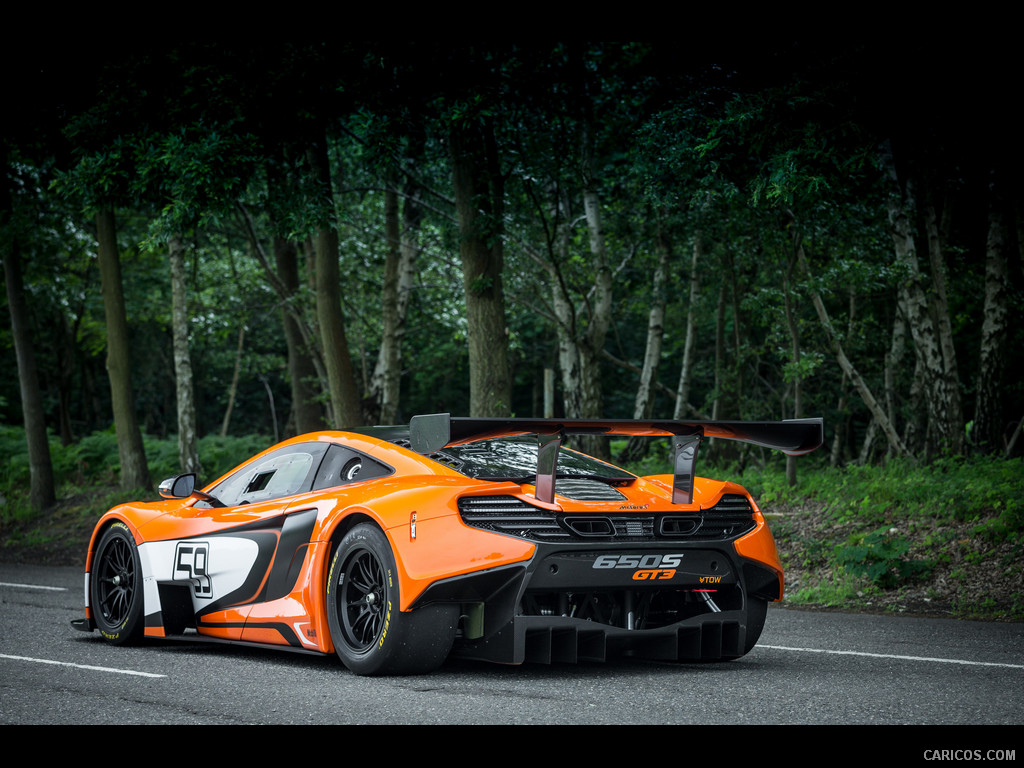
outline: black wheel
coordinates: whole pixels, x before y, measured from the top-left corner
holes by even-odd
[[[138,551],[132,535],[125,524],[118,522],[111,525],[101,536],[94,559],[90,579],[90,603],[96,627],[107,641],[119,645],[129,644],[141,638],[143,631],[143,601],[141,572]]]
[[[400,612],[400,593],[394,556],[386,536],[373,524],[363,523],[348,532],[337,547],[329,571],[326,595],[329,627],[336,652],[347,668],[360,675],[389,674],[420,674],[432,671],[442,664],[452,648],[459,612],[458,605],[430,605],[406,613]]]
[[[746,635],[744,650],[744,654],[749,653],[755,646],[761,636],[766,619],[768,607],[768,600],[747,595],[747,612]]]

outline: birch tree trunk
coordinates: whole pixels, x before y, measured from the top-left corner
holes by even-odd
[[[235,359],[231,383],[229,386],[228,401],[222,421],[220,436],[223,437],[227,435],[233,410],[235,400],[237,393],[237,388],[240,372],[242,355],[244,348],[245,326],[244,321],[239,328]]]
[[[602,398],[600,364],[604,356],[604,341],[610,319],[611,293],[609,284],[602,287],[602,281],[611,281],[611,272],[598,266],[593,282],[582,300],[573,294],[561,266],[569,261],[570,235],[568,226],[559,226],[554,253],[543,265],[550,277],[551,296],[558,346],[558,360],[561,377],[565,415],[570,418],[602,418]],[[601,456],[608,456],[607,440],[579,440],[585,451]],[[591,243],[603,248],[603,238],[599,236]],[[595,211],[597,222],[599,226],[599,212]]]
[[[572,345],[573,349],[565,349],[563,356],[571,361],[563,370],[566,415],[573,418],[596,419],[603,417],[603,395],[601,383],[601,366],[604,346],[611,320],[613,289],[613,275],[610,267],[595,173],[592,140],[589,122],[584,119],[581,134],[582,156],[582,199],[588,235],[590,262],[593,268],[594,279],[585,302],[585,324],[580,313],[572,305],[564,281],[556,282],[557,289],[563,293],[556,301],[560,301],[566,318],[563,324],[567,336],[562,342],[562,346]],[[583,438],[581,442],[585,451],[600,458],[608,458],[611,450],[606,439]]]
[[[197,444],[196,414],[192,368],[189,345],[188,320],[188,307],[183,244],[179,236],[172,236],[168,244],[172,293],[172,339],[176,392],[179,464],[183,473],[194,473],[198,476],[201,470]]]
[[[848,381],[845,372],[841,375],[840,388],[840,394],[836,409],[842,421],[836,424],[834,431],[832,448],[830,454],[830,465],[834,467],[839,465],[848,421],[846,417],[848,394]],[[848,320],[846,337],[851,339],[854,329],[854,320],[856,312],[856,293],[851,285],[848,296]],[[873,419],[869,425],[869,429],[873,434],[874,426]],[[870,450],[870,444],[866,445],[866,450]]]
[[[648,419],[653,415],[654,393],[663,345],[667,273],[671,249],[665,236],[660,227],[657,240],[658,258],[653,277],[644,358],[634,404],[633,419]],[[635,461],[644,456],[651,442],[644,438],[633,438],[627,443],[626,456],[629,461]]]
[[[934,204],[930,202],[926,207],[925,222],[932,287],[931,296],[944,366],[944,374],[947,380],[946,385],[955,396],[952,403],[955,410],[952,416],[958,424],[963,422],[961,399],[959,395],[959,375],[947,294],[947,273],[945,250]]]
[[[111,208],[104,207],[96,213],[99,264],[107,333],[107,356],[106,363],[111,393],[113,416],[121,466],[120,485],[126,490],[149,487],[150,479],[141,433],[136,417],[132,382],[130,350],[114,212]]]
[[[634,419],[647,419],[653,414],[654,387],[660,362],[664,335],[664,323],[666,300],[666,283],[668,266],[670,259],[670,248],[663,233],[659,233],[658,242],[659,255],[652,282],[651,299],[643,365],[634,406]]]
[[[989,453],[1002,449],[1001,441],[1004,419],[1001,391],[1008,353],[1006,346],[1009,335],[1010,310],[1009,306],[1010,284],[1003,215],[994,206],[990,211],[989,228],[986,249],[984,317],[980,345],[980,359],[975,417],[972,429],[972,440],[980,450]]]
[[[788,258],[784,273],[783,287],[785,316],[790,337],[792,372],[793,405],[791,417],[795,419],[803,417],[801,364],[802,354],[800,335],[792,305],[792,275],[796,254],[794,253],[792,257]],[[797,485],[797,470],[796,457],[787,456],[786,467],[787,483],[791,486]]]
[[[398,422],[401,387],[402,349],[408,304],[415,277],[414,269],[419,248],[418,236],[421,214],[419,206],[419,187],[409,184],[400,206],[398,192],[392,185],[386,192],[385,229],[388,242],[382,298],[382,336],[381,345],[370,388],[371,398],[377,402],[380,410],[379,423],[390,424]]]
[[[906,345],[906,325],[903,311],[898,301],[894,317],[890,346],[886,354],[884,368],[884,389],[887,417],[894,426],[897,424],[896,411],[898,397],[895,380],[896,372],[903,358]]]
[[[688,301],[684,348],[673,418],[677,420],[683,419],[693,409],[689,402],[689,391],[692,378],[694,357],[696,345],[696,310],[700,295],[699,265],[703,260],[703,239],[699,228],[694,236],[691,260],[689,301]]]
[[[322,405],[316,400],[319,389],[315,382],[319,381],[314,357],[297,318],[298,313],[293,305],[297,300],[300,284],[297,244],[293,241],[276,235],[273,246],[277,274],[287,298],[282,313],[282,324],[286,340],[292,412],[296,433],[301,434],[325,429]]]
[[[930,305],[924,284],[925,278],[920,269],[911,215],[916,206],[914,189],[911,181],[900,184],[891,156],[883,152],[883,159],[888,169],[892,190],[888,200],[888,216],[896,257],[908,270],[910,277],[901,284],[901,296],[915,350],[925,377],[926,401],[929,417],[929,432],[939,449],[961,454],[964,446],[964,427],[958,381],[943,352],[943,345],[933,312],[937,310]],[[932,285],[935,290],[934,275]]]
[[[724,394],[724,357],[725,335],[724,331],[725,319],[725,309],[726,289],[724,276],[719,285],[716,307],[715,340],[714,369],[714,399],[712,407],[712,419],[717,420],[721,418],[721,404]]]
[[[896,455],[911,457],[909,452],[884,411],[859,373],[847,356],[835,330],[819,293],[812,286],[810,290],[812,301],[821,325],[841,369],[847,376],[887,438]],[[809,266],[799,233],[796,233],[796,254],[799,263],[809,279],[809,285],[813,286],[813,275]]]

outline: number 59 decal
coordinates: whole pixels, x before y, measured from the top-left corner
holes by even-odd
[[[176,548],[174,564],[174,578],[188,580],[192,583],[192,587],[195,595],[200,598],[212,598],[212,582],[208,570],[209,544],[205,542],[187,543],[179,542]]]

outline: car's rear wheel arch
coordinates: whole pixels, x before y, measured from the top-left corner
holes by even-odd
[[[335,527],[331,537],[324,589],[325,606],[331,638],[335,651],[345,665],[358,674],[418,674],[431,671],[442,663],[451,649],[459,613],[458,605],[433,605],[406,612],[399,611],[400,593],[397,559],[385,531],[369,516],[353,515]],[[365,619],[371,605],[381,606],[383,610],[374,620]],[[372,621],[380,629],[373,631],[365,629]]]
[[[376,519],[366,512],[351,512],[338,520],[329,534],[330,548],[326,555],[327,561],[327,565],[329,566],[334,553],[339,544],[350,530],[361,523],[370,523],[375,525],[381,527]]]

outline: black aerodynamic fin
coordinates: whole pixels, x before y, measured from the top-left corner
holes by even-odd
[[[696,458],[701,441],[706,438],[729,439],[781,451],[792,456],[807,454],[823,444],[823,419],[817,418],[776,421],[688,421],[666,420],[580,420],[452,417],[449,413],[414,416],[409,424],[409,437],[412,450],[427,456],[448,446],[494,438],[522,435],[537,435],[539,446],[535,496],[542,501],[553,502],[556,466],[559,448],[566,437],[577,435],[603,435],[671,437],[673,441],[674,461],[673,504],[692,504]]]

